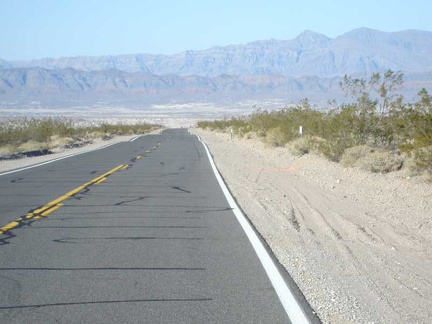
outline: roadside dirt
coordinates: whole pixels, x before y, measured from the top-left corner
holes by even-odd
[[[200,136],[207,143],[217,165],[229,188],[249,218],[267,242],[281,263],[289,272],[324,323],[432,323],[432,185],[417,178],[408,178],[401,173],[374,174],[356,169],[348,169],[313,155],[294,157],[285,148],[267,148],[258,140],[230,139],[230,135],[194,129],[194,133]]]

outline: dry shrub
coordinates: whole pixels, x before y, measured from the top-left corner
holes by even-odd
[[[315,146],[317,153],[331,161],[335,162],[339,162],[346,148],[347,148],[342,141],[337,140],[330,140],[322,139],[319,141],[317,141]]]
[[[279,128],[273,128],[268,131],[265,138],[266,143],[267,143],[272,146],[279,147],[283,147],[287,143],[289,139],[287,135],[282,129],[278,127]]]
[[[365,145],[359,145],[361,146],[356,146],[349,148],[345,150],[340,161],[341,164],[346,167],[351,167],[355,166],[358,160],[375,151],[372,147]]]
[[[243,138],[247,140],[256,139],[258,139],[258,135],[256,133],[252,132],[247,132],[249,133],[244,134]]]
[[[8,155],[13,153],[13,152],[10,147],[6,147],[7,146],[3,147],[0,147],[0,156]]]
[[[233,133],[237,136],[238,136],[242,138],[247,138],[247,136],[252,136],[251,135],[251,128],[248,126],[244,126],[242,127],[234,128],[234,127],[229,129],[229,131],[233,130]],[[248,137],[250,138],[252,137]]]
[[[0,122],[0,146],[4,148],[3,151],[12,153],[16,153],[53,148],[70,143],[78,138],[84,137],[87,134],[90,139],[95,138],[101,138],[107,134],[142,134],[163,127],[159,125],[152,125],[144,123],[132,124],[109,124],[105,123],[96,127],[78,127],[70,121],[66,119],[61,119],[45,118],[41,119],[31,118],[20,119]]]
[[[99,131],[93,131],[91,132],[86,133],[85,138],[89,140],[99,139],[103,137],[106,134]]]
[[[63,146],[72,142],[73,142],[73,139],[69,137],[62,137],[58,135],[53,135],[55,136],[51,136],[50,143],[50,147],[53,148]]]
[[[432,177],[432,145],[430,146],[429,146],[417,149],[412,152],[414,163],[415,164],[411,167],[416,171],[420,171],[418,172],[424,171],[430,176]]]
[[[265,140],[267,133],[267,131],[263,129],[259,129],[255,131],[255,134],[258,136],[256,137],[262,139],[260,140]]]
[[[407,172],[407,176],[420,176],[422,175],[424,170],[422,170],[419,168],[417,166],[416,162],[412,156],[404,156],[404,160],[403,167]]]
[[[373,151],[358,159],[354,166],[358,167],[364,170],[370,171],[376,173],[386,173],[399,170],[401,169],[403,164],[403,157],[392,152],[381,149],[378,149]]]
[[[308,136],[304,136],[304,137],[299,138],[292,141],[287,144],[287,146],[290,151],[293,155],[300,156],[307,154],[313,150],[314,146],[314,140],[312,137]]]
[[[45,142],[29,141],[27,142],[22,144],[18,147],[18,151],[21,152],[34,151],[48,149],[48,144]]]

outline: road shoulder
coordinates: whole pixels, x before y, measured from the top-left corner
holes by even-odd
[[[372,174],[353,169],[347,169],[312,155],[296,158],[283,148],[269,149],[256,140],[230,139],[228,134],[217,134],[200,130],[194,130],[207,144],[221,173],[229,188],[251,221],[267,242],[279,260],[296,281],[309,302],[324,322],[364,323],[373,322],[389,323],[396,322],[409,322],[426,323],[430,320],[432,305],[431,273],[428,269],[432,269],[431,236],[432,231],[430,185],[413,179],[402,179],[398,174],[388,175]]]

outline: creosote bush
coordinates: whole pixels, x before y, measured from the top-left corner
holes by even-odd
[[[51,118],[38,119],[32,118],[26,118],[18,120],[12,120],[0,123],[0,147],[10,146],[9,147],[17,148],[28,142],[49,143],[52,135],[67,136],[73,133],[72,123],[68,120],[62,119],[55,120]]]
[[[382,74],[376,73],[368,80],[356,79],[346,76],[341,83],[341,88],[354,99],[353,103],[341,105],[335,109],[320,111],[311,106],[306,98],[299,102],[296,106],[273,111],[259,109],[247,117],[235,118],[228,120],[199,122],[198,127],[221,131],[231,130],[242,137],[256,137],[273,146],[287,146],[295,155],[301,155],[312,151],[321,155],[332,161],[340,162],[347,166],[355,166],[375,172],[383,173],[401,169],[405,158],[416,172],[427,172],[432,176],[432,98],[424,88],[419,91],[417,102],[405,104],[402,97],[395,92],[403,83],[403,74],[389,70]],[[303,128],[303,138],[299,138],[299,125]]]

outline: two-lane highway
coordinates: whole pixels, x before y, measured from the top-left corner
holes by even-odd
[[[0,176],[0,323],[289,323],[288,312],[293,322],[317,321],[306,318],[304,309],[295,303],[288,305],[291,297],[283,294],[287,287],[270,274],[275,268],[266,268],[264,257],[257,252],[234,212],[233,203],[227,199],[216,177],[204,145],[186,130],[164,130],[160,135],[147,135],[130,142],[120,143],[106,148],[37,167]]]

